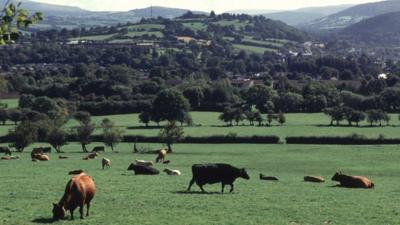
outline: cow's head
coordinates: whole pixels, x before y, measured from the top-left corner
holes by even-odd
[[[240,177],[248,180],[249,178],[250,180],[249,174],[248,176],[247,171],[243,168],[241,169],[240,170]]]
[[[131,163],[127,170],[134,170],[135,166],[135,164]]]
[[[340,171],[338,173],[337,171],[331,179],[333,181],[340,181],[340,177],[344,174]]]
[[[63,206],[59,204],[53,203],[53,211],[52,209],[53,215],[53,220],[59,220],[64,218],[65,216],[65,210]]]

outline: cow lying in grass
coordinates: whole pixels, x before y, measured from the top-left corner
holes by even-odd
[[[139,165],[131,163],[127,170],[131,170],[134,171],[135,175],[158,175],[159,173],[160,172],[156,169],[152,167],[143,165]]]
[[[360,176],[352,176],[346,175],[341,172],[336,172],[334,176],[330,179],[333,181],[337,181],[340,182],[340,186],[351,188],[374,188],[374,183],[371,182],[368,178]]]
[[[167,175],[179,175],[177,176],[181,175],[181,172],[178,170],[174,170],[167,168],[165,170],[164,168],[164,173],[165,171]]]
[[[230,192],[234,191],[234,187],[233,183],[236,179],[240,177],[244,179],[251,179],[244,168],[240,169],[232,166],[228,164],[194,164],[192,167],[193,178],[191,180],[187,190],[190,191],[191,187],[195,182],[200,188],[204,192],[206,191],[202,188],[206,184],[222,183],[222,189],[221,191],[223,194],[225,185],[230,185],[231,187]]]
[[[86,203],[87,209],[86,216],[89,216],[90,203],[94,196],[96,190],[94,181],[91,177],[84,173],[80,173],[79,175],[73,176],[66,186],[64,194],[60,201],[57,203],[53,203],[53,220],[64,219],[66,210],[70,210],[71,220],[74,219],[73,214],[74,210],[79,206],[80,218],[83,219],[83,208]]]
[[[261,180],[274,181],[278,181],[280,180],[276,177],[270,176],[265,176],[265,175],[260,173],[259,177],[260,179]]]
[[[147,167],[152,166],[154,165],[152,161],[138,160],[136,159],[135,161],[136,165],[149,166]]]
[[[323,177],[317,176],[305,176],[304,179],[305,182],[321,183],[325,182],[325,179]]]

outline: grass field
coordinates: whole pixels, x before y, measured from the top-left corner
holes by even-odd
[[[357,133],[368,137],[375,138],[382,134],[388,138],[400,138],[399,129],[400,131],[400,122],[398,119],[398,115],[392,114],[391,126],[381,127],[369,127],[367,122],[360,123],[361,127],[348,127],[344,126],[338,127],[332,127],[328,126],[329,122],[329,118],[325,115],[321,113],[311,114],[286,114],[287,123],[283,126],[279,126],[275,123],[272,127],[262,126],[249,126],[246,120],[239,126],[226,127],[224,123],[217,118],[221,113],[207,112],[191,112],[194,123],[202,126],[184,127],[185,135],[190,136],[198,136],[225,135],[229,133],[235,133],[239,136],[266,135],[277,135],[283,140],[288,136],[348,136]],[[150,128],[145,128],[143,124],[139,123],[138,118],[138,114],[128,114],[126,115],[98,116],[92,118],[92,121],[99,126],[101,122],[104,118],[108,118],[125,131],[124,135],[158,136],[159,128],[152,123]],[[14,126],[9,121],[6,126],[0,126],[0,135],[4,135]],[[64,127],[71,128],[77,126],[78,122],[74,120],[70,120]],[[101,129],[96,129],[97,134],[101,133]],[[342,121],[342,125],[347,124]]]
[[[72,38],[69,40],[74,41],[86,40],[91,41],[104,41],[110,39],[117,34],[107,34],[105,35],[96,35],[88,36],[84,36],[77,38]]]
[[[243,50],[250,53],[263,54],[264,54],[265,51],[271,52],[272,51],[276,51],[276,49],[267,48],[263,47],[254,46],[250,45],[237,44],[233,44],[233,47],[238,50]]]
[[[154,160],[155,155],[135,155],[130,152],[132,144],[122,144],[117,146],[118,153],[105,153],[104,156],[112,160],[111,169],[101,170],[100,159],[89,161],[80,160],[83,156],[78,145],[70,144],[64,148],[70,158],[65,160],[57,160],[57,154],[51,154],[51,161],[36,163],[30,162],[28,153],[21,154],[22,159],[18,161],[0,161],[1,180],[0,185],[0,224],[39,224],[50,223],[52,203],[60,200],[69,177],[68,170],[84,169],[93,177],[97,187],[97,192],[92,204],[90,217],[84,220],[62,221],[56,224],[220,224],[269,224],[273,225],[302,224],[398,224],[400,207],[397,201],[400,183],[397,178],[400,167],[398,146],[323,146],[311,145],[305,146],[283,145],[174,145],[175,154],[167,155],[171,162],[168,167],[181,170],[183,175],[179,177],[170,177],[164,174],[150,177],[136,176],[125,170],[134,159]],[[204,186],[210,194],[200,194],[198,186],[194,185],[190,193],[185,191],[191,176],[191,164],[204,162],[225,162],[240,167],[245,167],[252,178],[248,181],[239,178],[235,183],[235,191],[231,194],[219,194],[220,184]],[[329,179],[337,169],[353,174],[367,176],[375,183],[375,190],[362,190],[331,187],[336,184]],[[321,184],[314,184],[302,182],[303,175],[320,175],[326,178],[328,182]],[[259,172],[279,177],[280,182],[265,182],[258,179]],[[164,165],[155,165],[161,171]],[[151,145],[155,149],[161,145]],[[79,218],[77,210],[74,217]]]

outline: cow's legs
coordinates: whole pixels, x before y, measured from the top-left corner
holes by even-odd
[[[234,188],[234,187],[233,183],[229,185],[231,186],[230,192],[233,192]]]
[[[87,204],[87,210],[86,217],[90,216],[89,215],[90,203],[90,200]]]
[[[221,191],[223,194],[225,185],[223,182],[222,185],[222,189]]]
[[[84,218],[83,215],[83,210],[84,204],[81,204],[79,210],[80,214],[80,218],[83,219]]]
[[[199,185],[200,188],[203,193],[206,191],[203,189],[203,185]]]
[[[74,210],[72,209],[70,209],[70,212],[71,218],[69,219],[74,220],[74,218],[73,214]]]
[[[195,181],[196,180],[192,179],[189,184],[187,191],[190,191],[192,185],[193,185]]]

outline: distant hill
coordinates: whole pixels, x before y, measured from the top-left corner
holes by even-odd
[[[287,11],[264,14],[263,14],[265,17],[276,20],[279,20],[286,23],[286,24],[295,26],[301,24],[307,23],[312,21],[323,17],[328,15],[333,14],[353,6],[354,5],[340,5],[338,6],[315,7],[303,8],[292,11]]]
[[[355,6],[334,14],[313,21],[308,23],[304,24],[304,28],[312,30],[328,30],[335,29],[344,28],[357,23],[365,19],[377,16],[383,14],[393,12],[400,11],[400,1],[396,0],[387,0],[389,1],[384,1],[373,3],[362,4]]]
[[[398,45],[400,41],[400,12],[394,12],[377,16],[372,18],[366,19],[360,22],[350,26],[341,31],[340,34],[347,36],[349,38],[359,41],[370,43],[383,44],[383,45],[390,44],[394,44]]]
[[[27,9],[31,12],[43,12],[45,17],[41,24],[34,26],[39,29],[59,28],[72,28],[84,26],[112,26],[120,23],[137,22],[143,18],[158,17],[169,18],[169,19],[181,16],[190,10],[183,9],[160,7],[155,6],[141,9],[136,9],[125,12],[101,12],[85,10],[78,7],[65,6],[61,5],[43,3],[25,0],[22,3],[21,7]],[[195,11],[194,13],[201,14],[207,14],[204,12]],[[16,2],[20,1],[14,0]]]
[[[259,15],[273,13],[280,12],[283,10],[263,9],[242,9],[238,10],[231,10],[226,12],[226,13],[237,14],[242,14],[255,15]]]

